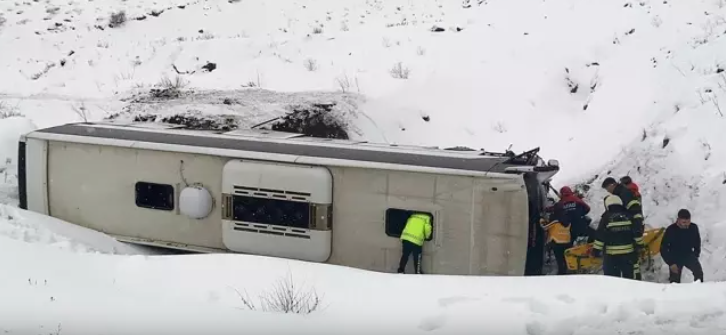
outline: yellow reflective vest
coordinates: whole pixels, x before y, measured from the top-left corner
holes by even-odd
[[[425,240],[431,238],[432,230],[431,219],[429,215],[423,214],[412,214],[409,218],[401,235],[400,239],[413,243],[419,246],[423,245]]]
[[[548,222],[544,219],[540,219],[540,223],[543,229],[547,232],[548,236],[547,242],[553,241],[554,243],[561,244],[566,244],[570,243],[571,239],[571,234],[570,230],[571,228],[571,224],[566,227],[560,222],[556,220]]]

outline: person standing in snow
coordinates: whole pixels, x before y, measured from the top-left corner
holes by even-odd
[[[620,183],[623,185],[632,192],[634,196],[640,203],[641,209],[641,213],[642,211],[642,196],[640,192],[639,191],[639,186],[635,183],[633,181],[631,177],[629,176],[625,176],[620,179]]]
[[[547,214],[546,216],[540,219],[540,224],[547,233],[547,240],[546,245],[551,248],[554,254],[557,265],[558,275],[563,275],[568,273],[568,272],[565,256],[565,251],[571,247],[571,234],[570,230],[572,226],[571,224],[561,222],[556,217],[554,220],[550,221]]]
[[[641,237],[639,241],[640,250],[644,250],[642,236],[644,232],[644,219],[640,202],[633,192],[622,184],[617,183],[615,179],[611,177],[607,177],[602,184],[602,188],[606,189],[609,193],[620,198],[628,215],[634,226],[639,231],[638,233]],[[634,278],[638,280],[642,279],[639,261],[641,256],[639,254],[634,264]]]
[[[605,199],[606,212],[599,223],[596,233],[596,237],[591,254],[596,257],[603,257],[603,270],[605,275],[632,279],[636,279],[634,272],[639,253],[640,246],[642,243],[642,233],[632,221],[620,197],[616,195],[609,195]]]
[[[669,226],[666,230],[661,243],[660,253],[664,261],[669,267],[670,276],[668,280],[672,283],[680,283],[681,279],[681,275],[683,267],[689,268],[694,276],[694,281],[699,280],[703,282],[704,274],[699,260],[701,249],[701,239],[699,230],[697,225],[691,222],[691,215],[689,211],[685,209],[681,209],[678,213],[677,221]]]
[[[573,241],[579,237],[588,235],[588,231],[589,223],[585,217],[590,211],[590,206],[575,194],[570,187],[565,186],[560,189],[560,199],[554,206],[554,218],[570,227],[571,227],[571,236]]]
[[[405,269],[409,258],[412,254],[413,258],[415,271],[416,274],[422,274],[421,265],[422,248],[425,240],[430,239],[432,232],[431,218],[428,214],[420,213],[413,213],[408,219],[404,229],[400,237],[402,244],[402,254],[399,265],[398,273],[405,273]]]

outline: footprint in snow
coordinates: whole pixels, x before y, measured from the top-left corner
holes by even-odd
[[[692,316],[690,323],[691,327],[698,328],[705,328],[709,324],[717,323],[714,321],[719,321],[723,322],[725,312],[720,310],[716,310],[712,311],[704,312]]]
[[[647,315],[651,315],[655,314],[655,310],[656,306],[655,300],[651,299],[643,299],[645,300],[641,300],[636,303],[639,310],[646,314]]]
[[[446,322],[446,314],[439,314],[439,315],[423,318],[418,327],[418,328],[425,331],[432,331],[440,328],[444,326]]]

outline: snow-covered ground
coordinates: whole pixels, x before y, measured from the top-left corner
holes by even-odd
[[[642,189],[648,225],[669,225],[679,208],[689,208],[701,229],[704,245],[702,259],[707,281],[726,281],[726,196],[726,145],[721,134],[726,125],[726,2],[719,0],[622,1],[594,0],[451,1],[445,0],[275,0],[129,0],[110,3],[88,0],[0,1],[0,204],[0,236],[0,257],[5,265],[0,285],[3,298],[0,326],[10,334],[195,333],[221,328],[230,333],[244,330],[334,332],[349,328],[457,333],[478,332],[533,334],[705,334],[726,330],[726,283],[669,285],[629,282],[594,276],[530,278],[475,278],[398,276],[258,257],[227,255],[150,256],[148,250],[126,246],[87,231],[65,229],[63,225],[11,207],[17,203],[16,144],[20,132],[66,122],[143,114],[192,113],[238,116],[243,127],[280,115],[295,103],[336,101],[352,124],[351,136],[373,141],[444,146],[463,145],[495,151],[522,151],[541,145],[544,157],[559,159],[563,168],[555,185],[589,183],[594,187],[588,196],[597,217],[603,193],[598,187],[604,176],[630,174]],[[327,307],[307,318],[246,312],[234,288],[255,294],[288,274],[315,287]],[[138,93],[176,81],[179,76],[182,92],[195,91],[195,99],[178,99],[166,104],[133,103]],[[658,281],[663,281],[667,270],[660,267]],[[125,11],[125,23],[114,14]]]
[[[443,334],[472,334],[481,332],[522,335],[569,334],[694,334],[713,334],[726,328],[726,287],[720,283],[667,286],[595,276],[545,277],[541,278],[414,276],[375,273],[334,266],[304,263],[272,258],[238,255],[124,256],[101,254],[81,254],[46,246],[27,244],[0,236],[3,249],[14,251],[0,253],[0,260],[7,270],[0,277],[0,289],[4,298],[0,302],[0,330],[8,334],[196,334],[204,333],[235,334],[242,332],[266,334],[336,334],[352,329],[409,334],[435,332]],[[265,299],[282,292],[284,297],[319,299],[319,309],[308,315],[273,314],[281,304],[264,305]],[[250,311],[243,298],[257,309],[269,306],[270,312]],[[293,282],[294,295],[284,294]]]

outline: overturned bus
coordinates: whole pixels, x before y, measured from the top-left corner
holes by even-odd
[[[544,243],[538,221],[546,200],[546,184],[559,169],[557,161],[543,162],[536,149],[522,154],[455,150],[306,137],[300,134],[262,130],[207,131],[187,129],[181,125],[129,122],[72,123],[26,133],[19,141],[19,188],[21,207],[111,235],[120,241],[200,252],[234,252],[333,264],[384,272],[395,272],[401,252],[400,236],[408,216],[415,211],[432,216],[433,234],[424,246],[422,270],[430,274],[483,275],[536,275],[542,272]]]

